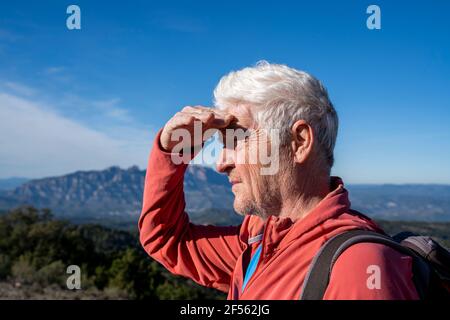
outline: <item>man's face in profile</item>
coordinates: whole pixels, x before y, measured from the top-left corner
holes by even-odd
[[[235,211],[243,215],[252,214],[258,215],[264,217],[269,214],[270,208],[274,208],[280,203],[280,198],[278,190],[279,178],[278,172],[270,175],[265,175],[261,174],[261,169],[266,165],[261,160],[260,154],[270,152],[270,138],[265,129],[258,128],[250,106],[241,105],[230,107],[227,111],[237,119],[221,132],[225,143],[217,162],[217,170],[228,175],[235,196],[234,207]]]

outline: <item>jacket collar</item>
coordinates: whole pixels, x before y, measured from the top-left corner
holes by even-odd
[[[289,218],[279,217],[272,215],[265,221],[257,216],[246,216],[243,223],[242,228],[241,239],[244,243],[249,244],[263,240],[264,242],[265,251],[267,252],[279,246],[281,242],[288,243],[321,224],[331,218],[336,217],[350,210],[350,202],[348,198],[348,192],[345,188],[341,178],[332,176],[330,179],[330,191],[307,216],[294,222]]]

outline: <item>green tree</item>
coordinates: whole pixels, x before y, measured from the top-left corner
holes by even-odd
[[[152,262],[148,259],[143,259],[142,254],[133,248],[130,248],[125,251],[123,255],[113,261],[109,273],[110,277],[109,284],[110,287],[115,287],[126,290],[132,299],[136,299],[157,298],[156,293],[156,287],[163,279],[154,262]]]

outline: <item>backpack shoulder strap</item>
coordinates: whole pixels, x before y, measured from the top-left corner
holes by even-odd
[[[340,234],[328,240],[321,248],[312,261],[302,287],[300,300],[322,300],[328,286],[332,269],[339,256],[347,249],[351,246],[358,243],[377,243],[386,245],[402,253],[413,257],[414,261],[413,266],[414,282],[420,297],[423,298],[428,284],[429,275],[430,270],[427,264],[409,249],[396,242],[388,236],[375,232],[367,230],[351,230]]]

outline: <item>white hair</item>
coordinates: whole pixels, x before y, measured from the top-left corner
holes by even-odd
[[[310,124],[330,168],[334,161],[333,153],[338,129],[338,119],[337,114],[328,96],[327,91],[320,81],[309,74],[280,64],[271,64],[265,61],[260,61],[253,67],[248,67],[238,71],[233,71],[221,78],[214,91],[214,105],[220,109],[226,109],[234,105],[250,105],[256,109],[255,118],[258,126],[265,128],[274,128],[280,130],[280,143],[285,145],[291,141],[290,130],[295,121],[302,119]]]

